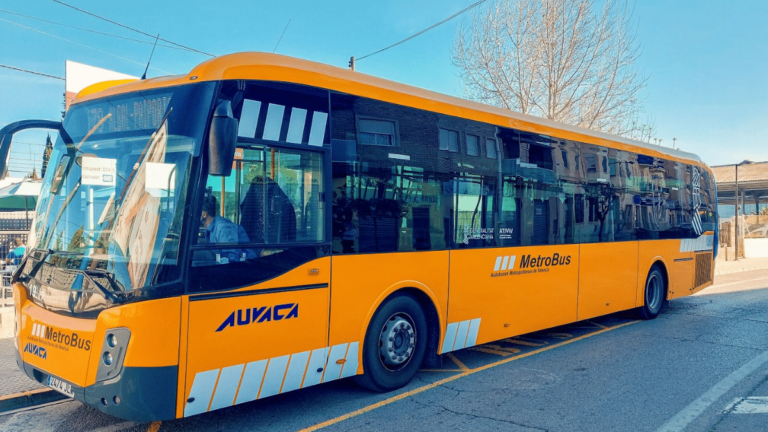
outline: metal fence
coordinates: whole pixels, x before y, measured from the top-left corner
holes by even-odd
[[[11,278],[16,266],[8,265],[0,265],[0,307],[5,306],[11,306],[13,303],[13,293],[11,285]],[[15,242],[17,238],[21,238],[23,245],[27,243],[27,231],[0,231],[0,260],[5,260],[11,250],[16,249]]]

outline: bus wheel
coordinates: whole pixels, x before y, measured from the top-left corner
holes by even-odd
[[[665,298],[666,286],[663,275],[658,266],[653,266],[647,277],[644,293],[644,305],[639,310],[639,314],[642,319],[648,320],[656,318],[660,312]]]
[[[393,390],[404,386],[414,377],[422,362],[426,351],[427,333],[427,323],[425,314],[415,297],[403,292],[392,297],[379,307],[369,325],[364,339],[363,361],[364,375],[355,377],[358,384],[375,391],[383,392]]]

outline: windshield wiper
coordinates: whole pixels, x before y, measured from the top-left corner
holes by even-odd
[[[90,269],[88,270],[78,270],[78,272],[84,275],[91,283],[97,287],[108,297],[113,301],[119,302],[124,300],[124,294],[122,288],[116,281],[112,279],[112,273],[108,271],[100,269]],[[112,289],[113,290],[108,290],[106,287],[95,281],[94,276],[98,277],[102,277],[108,281]]]
[[[47,258],[52,255],[78,255],[74,252],[60,251],[56,251],[52,249],[45,249],[33,248],[19,267],[19,272],[15,276],[15,280],[23,282],[27,282],[30,278],[34,277],[39,270],[46,261]],[[43,255],[26,276],[21,275],[20,271],[25,267],[26,260],[32,258],[32,254],[37,252],[42,252]]]

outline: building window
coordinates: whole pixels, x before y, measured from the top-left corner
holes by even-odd
[[[487,138],[486,141],[486,153],[487,157],[493,159],[497,159],[497,155],[496,140],[492,138]]]
[[[568,169],[568,160],[567,151],[565,150],[561,150],[561,152],[564,168]]]
[[[391,146],[396,146],[396,127],[395,122],[386,120],[366,119],[358,119],[358,134],[360,144],[368,145]]]
[[[474,156],[479,156],[479,150],[478,145],[479,137],[475,135],[467,134],[466,139],[467,155]]]
[[[439,131],[439,150],[445,150],[451,152],[459,152],[459,136],[458,132],[441,128]]]

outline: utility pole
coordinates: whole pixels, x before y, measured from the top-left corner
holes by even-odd
[[[349,69],[353,71],[355,71],[355,57],[353,56],[351,56],[349,62]]]

